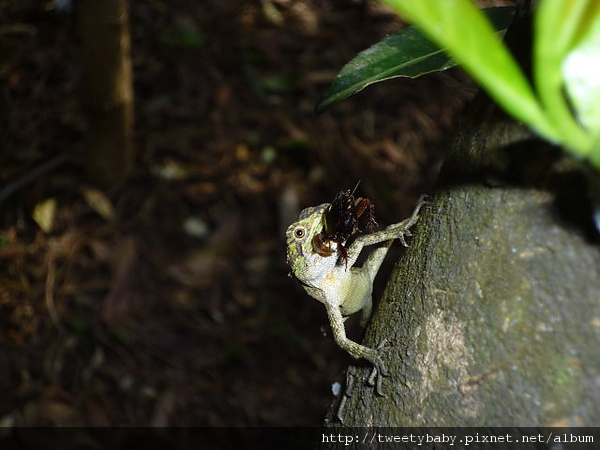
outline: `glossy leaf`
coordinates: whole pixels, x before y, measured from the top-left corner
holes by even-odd
[[[509,52],[479,9],[469,0],[382,0],[409,21],[420,27],[427,36],[442,47],[463,66],[466,71],[513,117],[526,123],[543,136],[553,141],[557,140],[556,132],[543,112],[530,84]]]
[[[429,40],[416,27],[409,27],[391,35],[359,54],[343,68],[326,92],[323,98],[315,108],[318,113],[374,83],[397,77],[415,77],[432,72],[445,70],[456,65],[456,61],[449,57],[440,47]],[[497,7],[484,10],[496,29],[501,32],[505,31],[514,14],[514,7]]]
[[[587,21],[585,33],[579,40],[575,41],[573,46],[562,63],[562,73],[566,89],[578,119],[586,130],[597,142],[600,137],[600,15],[600,4],[594,1],[595,12],[586,11],[585,17]]]
[[[564,94],[564,83],[563,72],[566,68],[564,63],[569,51],[582,32],[582,24],[586,16],[589,16],[591,3],[597,4],[597,0],[579,0],[575,1],[555,0],[545,0],[540,2],[534,20],[534,30],[535,34],[533,58],[535,86],[545,113],[560,137],[559,142],[568,149],[575,150],[581,154],[589,153],[590,139],[575,120]],[[571,60],[571,71],[581,63],[581,59],[576,57]]]
[[[338,102],[374,83],[397,77],[416,77],[426,73],[443,70],[456,65],[440,48],[427,39],[415,27],[409,27],[389,36],[373,46],[359,53],[353,60],[346,64],[332,83],[321,100],[316,107],[317,114],[321,112]]]

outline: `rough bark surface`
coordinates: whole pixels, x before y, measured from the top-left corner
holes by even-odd
[[[522,126],[506,118],[488,99],[481,97],[475,102],[441,174],[438,188],[424,208],[409,247],[400,261],[375,314],[365,344],[375,346],[384,339],[388,342],[382,350],[391,375],[382,382],[386,397],[378,397],[366,383],[369,367],[352,367],[348,374],[353,386],[341,414],[344,426],[597,426],[600,421],[600,247],[592,226],[591,212],[581,171],[557,149],[532,137]],[[334,403],[327,417],[331,425],[339,425],[337,414],[342,394]]]
[[[365,383],[368,368],[352,368],[350,377],[355,378],[353,391],[342,412],[345,425],[361,426],[542,426],[555,425],[588,426],[600,424],[600,246],[594,241],[585,188],[578,171],[553,148],[530,137],[520,126],[504,118],[489,104],[472,112],[476,127],[462,136],[444,170],[439,188],[423,211],[409,247],[399,263],[373,321],[366,344],[375,345],[384,338],[389,342],[383,350],[391,375],[384,380],[385,399],[377,396]],[[335,424],[337,401],[328,417]]]
[[[125,0],[83,0],[77,3],[80,31],[82,38],[82,52],[83,68],[82,91],[83,103],[88,116],[89,128],[86,136],[84,162],[88,179],[107,188],[123,179],[131,170],[133,163],[133,95],[128,16]]]

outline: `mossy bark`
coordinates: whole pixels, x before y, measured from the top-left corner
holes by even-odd
[[[384,339],[388,342],[381,350],[391,374],[382,384],[386,397],[379,397],[366,383],[369,367],[352,367],[349,371],[353,386],[341,414],[345,426],[597,426],[600,422],[600,246],[593,226],[585,182],[581,170],[559,150],[533,137],[524,127],[505,117],[487,98],[480,96],[475,102],[441,174],[437,189],[424,207],[408,249],[399,262],[375,314],[365,344],[375,346]],[[337,413],[342,394],[333,404],[328,419],[332,425],[339,424]]]
[[[600,251],[575,224],[563,219],[551,191],[513,186],[471,185],[444,188],[433,196],[417,227],[410,247],[399,264],[378,310],[367,342],[372,345],[385,338],[389,342],[383,350],[391,375],[382,384],[387,398],[380,398],[364,383],[369,369],[352,368],[356,380],[353,395],[346,402],[343,423],[364,426],[500,426],[597,425],[600,421],[600,265]]]

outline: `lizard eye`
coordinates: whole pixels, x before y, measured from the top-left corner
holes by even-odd
[[[295,238],[296,238],[300,239],[304,237],[306,233],[304,228],[298,228],[294,230],[294,234]]]

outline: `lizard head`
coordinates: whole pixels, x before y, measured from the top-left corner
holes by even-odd
[[[315,258],[324,258],[314,253],[313,248],[313,237],[320,233],[323,229],[324,225],[324,214],[330,205],[329,203],[325,203],[318,206],[306,208],[300,213],[299,220],[291,224],[286,231],[287,255],[287,262],[293,273],[297,277],[302,279],[304,273],[311,264],[311,260]]]

